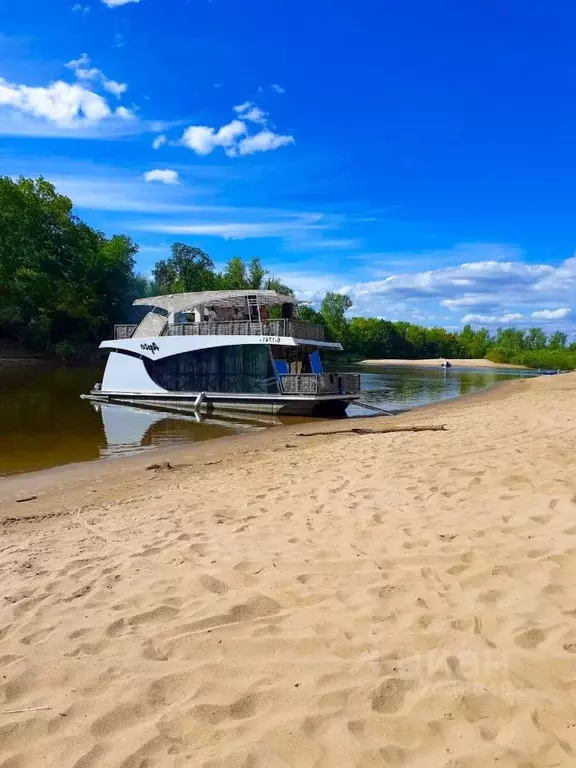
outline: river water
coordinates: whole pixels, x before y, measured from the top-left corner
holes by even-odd
[[[279,425],[310,421],[305,419],[257,416],[226,421],[212,418],[199,422],[192,416],[183,416],[125,406],[109,405],[96,406],[78,397],[101,379],[102,369],[32,366],[0,367],[0,476],[46,468],[70,463],[144,452],[153,449],[215,438]],[[506,369],[451,369],[447,372],[434,368],[349,366],[346,370],[361,372],[363,401],[396,412],[481,390],[499,381],[533,373]],[[372,415],[368,411],[352,405],[348,411],[349,416]]]

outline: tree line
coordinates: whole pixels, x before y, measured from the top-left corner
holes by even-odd
[[[127,321],[134,298],[169,293],[235,289],[271,289],[288,295],[294,292],[266,270],[256,256],[247,263],[235,256],[219,272],[210,256],[198,247],[174,242],[169,257],[156,263],[149,279],[134,272],[138,245],[128,236],[121,234],[108,237],[86,224],[73,212],[73,202],[42,177],[36,179],[0,177],[0,336],[18,340],[26,347],[69,359],[94,349],[102,339],[110,338],[115,323]],[[345,295],[328,291],[318,310],[306,305],[300,309],[302,319],[323,324],[330,339],[342,342],[349,357],[359,359],[481,358],[539,368],[576,368],[576,343],[568,344],[566,333],[557,331],[548,336],[541,327],[527,330],[500,328],[493,335],[487,328],[473,329],[469,324],[457,332],[376,318],[350,317],[353,302]]]
[[[139,247],[126,235],[116,235],[110,238],[90,227],[73,214],[73,205],[70,199],[57,193],[53,185],[42,178],[35,179],[0,177],[0,335],[20,341],[24,346],[43,352],[49,352],[65,358],[76,356],[87,346],[105,338],[114,322],[120,318],[123,308],[139,295],[144,282],[134,274],[134,259]]]
[[[404,359],[446,358],[487,359],[493,362],[516,364],[531,368],[556,369],[576,369],[576,342],[568,344],[568,335],[561,331],[555,331],[548,335],[542,328],[531,328],[526,330],[511,328],[498,328],[494,334],[487,328],[474,329],[469,323],[459,331],[452,332],[440,327],[426,327],[403,321],[394,322],[378,318],[354,317],[348,319],[346,313],[352,308],[352,302],[348,296],[328,292],[318,313],[308,310],[310,319],[315,319],[326,326],[330,338],[340,341],[348,352],[358,359]]]

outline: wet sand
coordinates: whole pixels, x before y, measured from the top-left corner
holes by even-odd
[[[0,481],[0,582],[0,767],[5,768],[155,768],[193,766],[208,768],[313,768],[399,766],[414,768],[549,768],[576,764],[576,481],[573,470],[576,441],[576,375],[516,380],[472,397],[420,409],[393,419],[379,418],[361,422],[370,429],[402,425],[446,425],[446,431],[300,437],[297,433],[348,429],[360,423],[334,422],[274,430],[127,460],[79,465]],[[168,458],[174,468],[145,470],[147,463]],[[16,503],[17,495],[38,495],[34,501]]]
[[[466,359],[444,358],[438,358],[436,359],[422,359],[418,360],[404,359],[369,359],[361,361],[361,365],[397,366],[440,367],[441,363],[448,359],[454,367],[475,368],[507,368],[524,370],[523,366],[501,363],[496,363],[486,359]]]

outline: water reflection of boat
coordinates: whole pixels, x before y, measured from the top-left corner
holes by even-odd
[[[126,453],[136,452],[166,443],[198,441],[226,435],[236,432],[256,431],[284,423],[278,417],[264,414],[251,414],[249,418],[243,418],[235,413],[230,414],[222,413],[216,418],[194,413],[187,414],[177,411],[167,413],[165,409],[159,409],[93,402],[92,405],[101,418],[105,437],[105,446],[100,449],[101,457],[109,457]]]

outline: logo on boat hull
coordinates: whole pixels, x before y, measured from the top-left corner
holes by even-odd
[[[140,346],[142,350],[150,352],[153,354],[158,351],[159,351],[159,348],[154,341],[151,344],[143,343]]]

